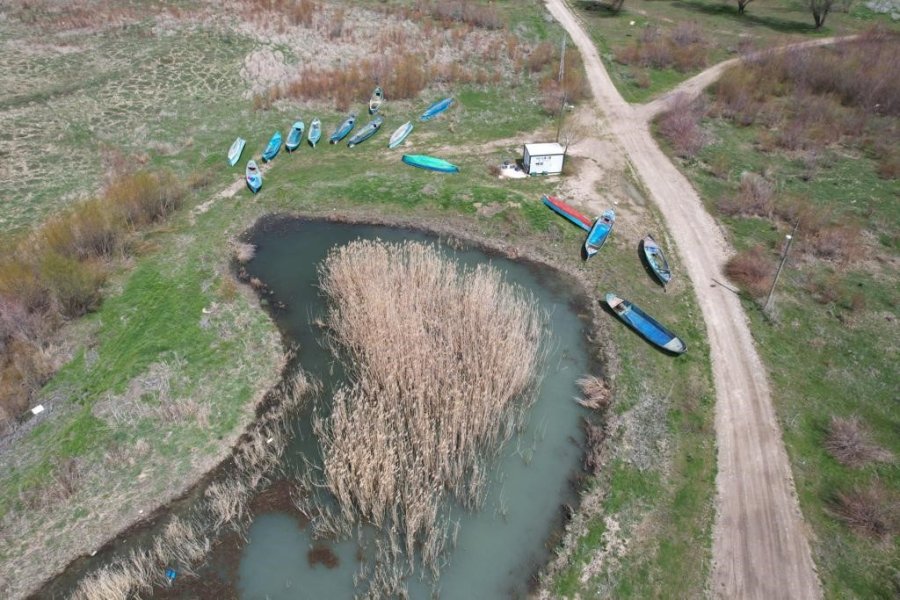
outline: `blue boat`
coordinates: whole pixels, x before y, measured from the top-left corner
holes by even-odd
[[[459,173],[458,167],[442,159],[425,155],[403,155],[402,160],[405,164],[415,167],[438,172],[449,173]]]
[[[248,188],[254,193],[258,192],[262,185],[262,175],[255,160],[250,160],[246,167],[245,175]]]
[[[384,121],[383,117],[380,115],[376,115],[369,123],[358,131],[357,134],[350,138],[348,143],[348,147],[352,147],[372,137],[381,127]]]
[[[666,351],[680,355],[686,351],[686,344],[679,338],[631,302],[621,299],[612,293],[608,293],[605,298],[607,303],[620,319],[650,342]]]
[[[234,166],[238,162],[247,141],[240,137],[238,137],[233,143],[230,148],[228,154],[228,159],[230,166]]]
[[[664,287],[668,284],[672,276],[667,260],[661,249],[655,241],[652,236],[648,234],[641,242],[641,247],[644,256],[653,273]]]
[[[434,103],[421,115],[420,120],[425,121],[431,120],[445,111],[453,104],[453,98],[447,98],[442,100],[441,100]]]
[[[296,121],[293,125],[285,142],[285,147],[288,152],[292,152],[300,146],[305,128],[305,125],[303,121]]]
[[[337,129],[330,135],[329,142],[332,144],[336,144],[343,140],[350,132],[353,128],[355,124],[357,116],[355,112],[351,112],[345,121],[339,125]]]
[[[589,258],[598,252],[609,236],[612,230],[615,220],[615,214],[613,210],[609,209],[604,212],[594,223],[584,243],[585,259]]]
[[[282,144],[282,137],[280,133],[276,131],[270,140],[267,147],[262,156],[263,161],[268,162],[272,160],[278,153]]]
[[[321,137],[321,121],[317,118],[311,122],[310,127],[308,134],[308,142],[314,149]]]

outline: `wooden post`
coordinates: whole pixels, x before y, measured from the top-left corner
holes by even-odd
[[[781,273],[784,267],[795,235],[799,225],[799,219],[793,228],[791,234],[786,234],[786,242],[781,259],[766,300],[763,310],[766,314],[769,312],[773,299],[776,286]]]

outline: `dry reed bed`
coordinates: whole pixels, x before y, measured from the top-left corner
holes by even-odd
[[[71,597],[76,600],[108,600],[114,598],[128,598],[151,593],[154,587],[168,585],[164,569],[172,567],[182,574],[193,574],[193,570],[208,554],[213,538],[226,527],[242,532],[249,517],[247,506],[253,494],[268,483],[288,443],[289,421],[315,387],[302,372],[298,372],[293,378],[283,381],[275,393],[279,401],[263,414],[235,447],[228,476],[211,483],[204,492],[202,500],[183,516],[174,515],[161,531],[144,547],[136,549],[89,574],[78,585]]]
[[[298,505],[311,516],[319,533],[348,535],[356,525],[371,524],[387,533],[377,544],[378,560],[373,572],[359,575],[369,582],[369,593],[391,595],[403,592],[402,577],[420,563],[437,577],[442,549],[455,535],[445,505],[449,498],[470,509],[477,508],[484,497],[487,473],[500,448],[522,422],[524,412],[534,399],[544,321],[533,296],[504,281],[498,269],[483,265],[468,269],[445,257],[434,246],[412,242],[390,244],[377,241],[359,241],[333,250],[320,268],[320,285],[331,302],[327,322],[338,355],[348,367],[349,383],[336,392],[330,417],[317,417],[314,427],[323,449],[322,483],[339,504],[334,511],[324,502],[310,508],[310,497],[300,498]]]

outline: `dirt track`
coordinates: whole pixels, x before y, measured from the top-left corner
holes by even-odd
[[[819,598],[822,594],[807,540],[807,533],[794,491],[792,475],[772,403],[765,369],[755,348],[746,317],[737,296],[717,282],[727,281],[721,269],[731,250],[718,225],[707,212],[692,185],[665,156],[649,133],[648,120],[666,101],[635,108],[625,102],[614,87],[591,40],[563,0],[546,0],[547,8],[571,36],[582,55],[593,94],[609,130],[621,146],[662,213],[679,250],[675,263],[688,275],[694,286],[707,328],[716,390],[716,431],[718,452],[717,507],[713,544],[712,594],[729,598]],[[719,66],[685,83],[685,91],[697,93],[723,70]]]

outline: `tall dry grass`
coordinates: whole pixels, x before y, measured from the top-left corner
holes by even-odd
[[[440,556],[450,534],[450,523],[441,506],[449,496],[465,507],[476,508],[483,499],[489,465],[502,445],[522,422],[523,412],[532,402],[541,351],[543,318],[533,297],[503,280],[499,270],[489,266],[466,268],[447,258],[434,246],[413,242],[395,244],[362,240],[333,250],[320,267],[320,285],[330,302],[327,322],[337,353],[347,367],[350,382],[335,393],[331,415],[316,419],[315,430],[324,452],[323,480],[338,503],[337,514],[330,515],[335,531],[348,532],[355,524],[371,524],[388,532],[384,555],[395,564],[403,554],[409,565],[421,564],[437,573]],[[389,569],[375,578],[386,583],[397,580]]]
[[[194,569],[208,554],[214,537],[226,528],[242,531],[249,517],[248,504],[254,493],[269,482],[287,445],[290,425],[289,421],[315,387],[301,370],[285,381],[274,391],[277,399],[249,430],[234,449],[233,464],[227,476],[210,484],[205,490],[201,501],[185,514],[172,516],[155,536],[141,548],[136,549],[89,574],[77,586],[72,596],[73,600],[108,600],[112,598],[129,598],[152,594],[153,588],[168,585],[164,574],[167,567],[173,567],[182,574],[194,574]]]

